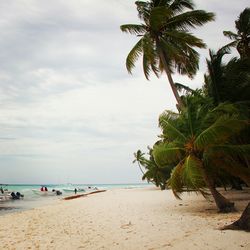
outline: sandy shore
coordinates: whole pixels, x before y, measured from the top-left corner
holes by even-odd
[[[114,190],[66,201],[62,200],[55,202],[55,204],[34,209],[0,216],[0,249],[88,249],[92,250],[99,249],[152,249],[203,249],[230,249],[234,250],[241,249],[250,249],[250,234],[242,231],[220,231],[218,228],[235,220],[240,216],[242,210],[250,198],[249,192],[244,192],[239,196],[235,190],[232,194],[232,198],[240,211],[232,214],[218,214],[214,204],[205,200],[200,196],[194,195],[184,195],[182,200],[176,200],[170,191],[161,191],[154,188],[143,188],[141,189],[132,189]]]

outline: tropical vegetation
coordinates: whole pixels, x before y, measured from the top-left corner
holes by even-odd
[[[250,8],[245,8],[243,12],[241,13],[240,14],[238,18],[235,22],[235,27],[237,31],[237,33],[235,33],[231,31],[225,31],[223,32],[225,36],[234,41],[226,45],[226,47],[236,47],[238,52],[240,55],[241,59],[248,58],[250,58],[250,12]]]
[[[177,101],[178,113],[167,110],[159,116],[159,126],[162,131],[158,141],[149,149],[148,156],[139,150],[135,154],[134,162],[138,162],[143,174],[142,178],[157,185],[162,189],[171,188],[176,198],[181,198],[181,193],[190,191],[200,192],[205,197],[212,196],[220,212],[229,212],[234,210],[234,203],[228,200],[218,191],[218,187],[230,185],[234,187],[250,186],[250,129],[249,125],[250,111],[250,8],[245,8],[235,22],[236,32],[224,31],[224,35],[234,41],[225,45],[216,52],[209,50],[209,58],[206,59],[207,71],[204,77],[204,83],[201,89],[194,90],[180,83],[174,83],[172,75],[175,71],[192,77],[198,69],[199,55],[193,48],[204,48],[206,43],[189,33],[189,29],[202,25],[214,19],[214,14],[199,10],[194,10],[194,3],[190,0],[151,0],[146,2],[142,1],[136,1],[139,18],[144,22],[138,25],[130,24],[120,26],[122,31],[137,35],[140,39],[127,56],[126,64],[127,70],[131,73],[137,59],[142,55],[143,70],[147,80],[152,70],[158,77],[161,72],[165,71]],[[240,220],[233,225],[250,229],[250,205],[248,205]],[[236,47],[240,57],[233,57],[228,61],[224,62],[225,55],[229,55],[233,47]]]
[[[183,105],[183,104],[173,80],[172,75],[176,68],[178,73],[187,75],[192,78],[199,68],[199,53],[193,48],[205,48],[206,46],[204,42],[189,32],[189,29],[204,25],[206,23],[214,20],[214,14],[203,10],[195,10],[195,6],[192,0],[151,0],[149,1],[136,1],[135,4],[136,4],[139,18],[142,22],[142,24],[125,24],[121,26],[121,30],[124,32],[130,33],[139,37],[139,40],[129,53],[126,60],[127,71],[131,73],[139,57],[142,56],[143,70],[146,78],[148,79],[151,71],[158,77],[161,72],[165,71],[172,90],[176,99],[179,110]]]
[[[233,204],[226,199],[216,190],[216,186],[226,174],[238,177],[250,186],[250,169],[245,167],[244,163],[250,159],[250,144],[239,144],[234,138],[247,127],[248,122],[232,104],[221,104],[214,109],[210,109],[211,106],[204,97],[195,95],[190,95],[186,97],[186,108],[178,114],[173,114],[166,111],[159,117],[159,124],[162,130],[162,141],[153,147],[153,152],[154,160],[158,166],[175,165],[167,182],[168,187],[171,187],[176,197],[180,199],[180,193],[187,191],[198,191],[206,196],[206,187],[210,191],[220,211],[229,211],[233,209]]]

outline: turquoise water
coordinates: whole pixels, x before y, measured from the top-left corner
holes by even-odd
[[[64,189],[72,189],[77,188],[86,190],[86,192],[91,191],[88,187],[96,188],[101,190],[106,189],[104,190],[117,189],[128,189],[139,188],[153,185],[152,184],[144,183],[139,184],[62,184],[58,185],[52,184],[34,185],[24,184],[6,185],[2,185],[3,189],[8,189],[8,191],[19,192],[24,195],[24,199],[16,200],[0,201],[0,215],[1,215],[18,211],[30,209],[44,205],[52,204],[54,202],[59,199],[61,199],[66,196],[74,195],[74,192],[65,192]],[[63,195],[56,196],[58,195],[48,196],[42,196],[33,192],[32,190],[40,190],[41,186],[46,186],[50,192],[53,189],[61,191]]]

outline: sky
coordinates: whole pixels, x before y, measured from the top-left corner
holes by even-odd
[[[134,0],[69,0],[12,0],[6,1],[0,0],[0,134],[0,183],[28,183],[33,184],[52,183],[56,184],[71,183],[141,183],[141,173],[137,165],[132,163],[134,159],[133,153],[140,149],[147,153],[147,145],[152,146],[160,132],[158,125],[158,117],[166,109],[175,110],[175,101],[165,75],[158,79],[152,75],[149,82],[145,78],[139,61],[132,75],[127,73],[125,65],[126,56],[138,38],[120,31],[120,25],[127,23],[139,23]],[[222,35],[223,30],[235,31],[234,22],[245,7],[249,7],[249,0],[232,1],[227,5],[225,1],[209,0],[195,0],[197,8],[216,13],[216,21],[192,32],[204,40],[209,48],[216,50],[231,41]],[[208,50],[198,50],[201,54],[200,69],[193,81],[184,76],[174,75],[174,80],[194,88],[201,87],[206,69],[205,59],[208,55]]]

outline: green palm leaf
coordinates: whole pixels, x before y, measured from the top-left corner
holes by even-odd
[[[227,37],[232,40],[238,40],[239,36],[236,34],[230,31],[223,31],[223,34]]]
[[[158,62],[157,60],[157,56],[154,49],[154,45],[149,35],[145,35],[142,39],[143,55],[143,66],[144,74],[147,80],[149,80],[149,75],[151,70],[155,73],[158,78],[159,75],[159,69],[157,67]]]
[[[180,196],[180,194],[184,191],[183,186],[184,186],[182,180],[183,163],[181,162],[172,170],[171,175],[168,181],[167,182],[168,187],[172,187],[171,188],[173,192],[173,193],[177,199],[181,199]]]
[[[186,159],[183,166],[183,172],[182,176],[184,185],[187,187],[187,191],[191,191],[196,190],[198,191],[203,189],[205,186],[205,185],[202,172],[202,168],[203,168],[201,160],[200,161],[197,157],[190,155],[186,158]]]
[[[126,60],[126,66],[129,73],[132,74],[132,70],[135,66],[135,63],[139,57],[143,52],[143,38],[141,38],[132,49],[129,53]]]
[[[191,46],[201,48],[206,48],[206,46],[204,42],[200,39],[194,36],[190,33],[182,31],[178,31],[174,30],[175,31],[168,30],[163,33],[165,37],[170,37],[172,42],[176,41],[176,44],[180,43],[184,42],[183,43],[181,47],[186,46],[183,48],[191,48],[188,46]],[[178,40],[178,43],[177,42]]]
[[[214,124],[213,124],[197,136],[197,137],[194,143],[196,149],[199,150],[203,150],[209,146],[210,146],[217,143],[218,144],[225,143],[232,135],[236,135],[238,133],[247,126],[247,122],[246,121],[232,118],[228,118],[228,116],[223,116],[216,120]]]
[[[231,31],[224,31],[223,34],[231,40],[235,41],[234,42],[225,46],[232,46],[236,47],[238,52],[240,55],[241,59],[248,58],[250,58],[250,44],[249,46],[250,38],[250,8],[245,8],[243,12],[241,12],[238,18],[235,22],[235,26],[237,31],[237,33],[235,33]]]
[[[172,58],[172,60],[176,61],[180,61],[183,57],[181,49],[177,47],[173,44],[170,43],[165,40],[167,39],[164,39],[164,36],[163,38],[159,40],[159,44],[158,44],[161,48],[163,52],[167,55],[168,55],[168,57]]]
[[[209,155],[214,156],[218,155],[220,157],[229,157],[234,158],[239,157],[243,159],[244,159],[248,158],[250,161],[250,144],[245,144],[241,145],[216,145],[209,148],[208,153]]]
[[[177,146],[175,143],[161,143],[159,144],[154,146],[153,151],[154,160],[158,166],[163,166],[171,164],[175,164],[181,160],[182,160],[185,152],[185,149]]]
[[[136,24],[123,24],[125,25],[121,25],[120,28],[122,32],[129,33],[135,35],[143,35],[146,31],[147,33],[147,27],[145,25],[141,24],[140,25]]]
[[[177,125],[176,120],[178,118],[178,114],[174,113],[170,111],[165,111],[164,113],[160,115],[159,120],[159,126],[162,128],[164,136],[169,139],[172,140],[174,140],[182,142],[186,141],[186,136],[180,131],[176,125]]]
[[[150,16],[150,6],[148,2],[140,1],[136,1],[135,3],[137,7],[138,15],[139,19],[143,20],[146,23]]]
[[[210,160],[210,164],[211,164],[218,169],[222,169],[233,176],[238,177],[242,180],[248,185],[250,185],[250,169],[248,165],[248,167],[237,159],[233,158],[229,156],[223,157],[216,157],[216,155],[211,159]]]
[[[167,21],[166,27],[167,27],[170,29],[179,29],[186,30],[191,27],[191,28],[195,28],[197,26],[201,26],[206,23],[215,19],[215,17],[214,13],[208,12],[206,12],[202,10],[192,10],[194,11],[189,11],[178,15],[171,18]]]
[[[149,23],[151,30],[155,31],[159,32],[158,31],[162,29],[166,21],[169,17],[173,15],[173,14],[172,10],[163,6],[164,7],[160,6],[162,7],[154,7],[151,11],[150,17],[149,19]]]
[[[185,10],[185,8],[193,10],[195,6],[192,0],[174,0],[171,4],[170,6],[171,10],[175,11],[175,13],[181,12]]]

